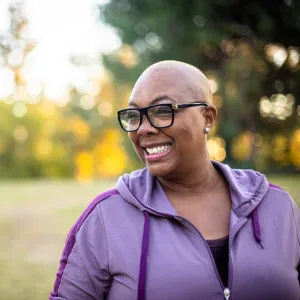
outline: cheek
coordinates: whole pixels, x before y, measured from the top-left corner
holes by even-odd
[[[192,139],[195,140],[199,141],[199,139],[201,140],[204,136],[204,132],[205,120],[202,115],[201,115],[198,113],[193,114],[190,114],[190,115],[187,119],[186,117],[182,127],[183,131],[184,129],[184,134],[188,136]]]
[[[197,149],[197,150],[202,147],[205,138],[203,130],[199,121],[188,120],[190,121],[183,122],[185,123],[177,124],[174,128],[174,133],[172,134],[176,144],[176,148],[179,152],[183,151],[185,153],[193,151],[193,149]]]
[[[136,133],[128,133],[128,136],[133,145],[135,150],[137,151],[138,140],[137,135]]]
[[[142,160],[142,148],[141,150],[138,146],[138,138],[137,134],[133,132],[134,133],[128,133],[128,136],[130,140],[131,141],[136,153],[137,153],[137,154]]]
[[[134,143],[135,145],[136,139],[137,137],[135,133],[130,133],[129,131],[128,136],[129,138],[133,145]]]

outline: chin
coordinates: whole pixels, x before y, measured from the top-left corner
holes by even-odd
[[[171,176],[174,174],[174,170],[175,168],[171,166],[165,166],[162,164],[152,165],[154,164],[146,164],[147,169],[148,169],[152,176],[166,178]]]

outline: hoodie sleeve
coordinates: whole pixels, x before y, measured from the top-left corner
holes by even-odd
[[[291,199],[292,201],[292,206],[293,212],[295,223],[297,235],[298,240],[299,244],[299,248],[300,246],[300,210],[295,201]]]
[[[297,235],[299,246],[300,249],[300,234],[300,210],[296,203],[292,199],[292,206],[293,212],[295,223]],[[299,284],[300,286],[300,261],[299,261],[297,269],[298,273],[298,278]]]
[[[75,224],[69,233],[63,253],[59,270],[55,281],[54,290],[51,294],[49,300],[100,300],[104,299],[111,285],[111,277],[109,273],[109,268],[108,264],[109,260],[106,234],[101,212],[101,208],[98,204],[83,221],[79,219]]]

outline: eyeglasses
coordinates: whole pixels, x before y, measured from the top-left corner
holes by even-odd
[[[174,114],[178,113],[179,109],[183,108],[201,106],[207,107],[210,104],[203,102],[201,103],[175,104],[174,103],[164,104],[159,104],[146,107],[142,108],[131,108],[119,110],[117,112],[118,120],[122,129],[127,132],[132,132],[137,131],[142,123],[144,114],[146,116],[152,126],[156,128],[166,128],[172,126],[174,122]]]

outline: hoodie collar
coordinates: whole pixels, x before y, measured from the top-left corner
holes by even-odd
[[[148,170],[145,167],[144,169],[135,171],[130,174],[126,174],[120,177],[117,183],[117,189],[125,200],[134,206],[141,210],[146,210],[150,213],[157,215],[176,216],[176,211],[168,199],[158,179],[152,176]],[[227,165],[212,160],[212,163],[217,170],[226,178],[229,186],[232,203],[232,211],[239,217],[248,217],[258,205],[267,192],[268,188],[268,183],[264,175],[258,172],[251,170],[232,169]]]
[[[175,216],[176,212],[166,195],[158,179],[150,174],[147,168],[135,171],[130,174],[126,174],[119,178],[116,186],[121,195],[127,202],[143,211],[146,210],[150,213],[157,215]]]

